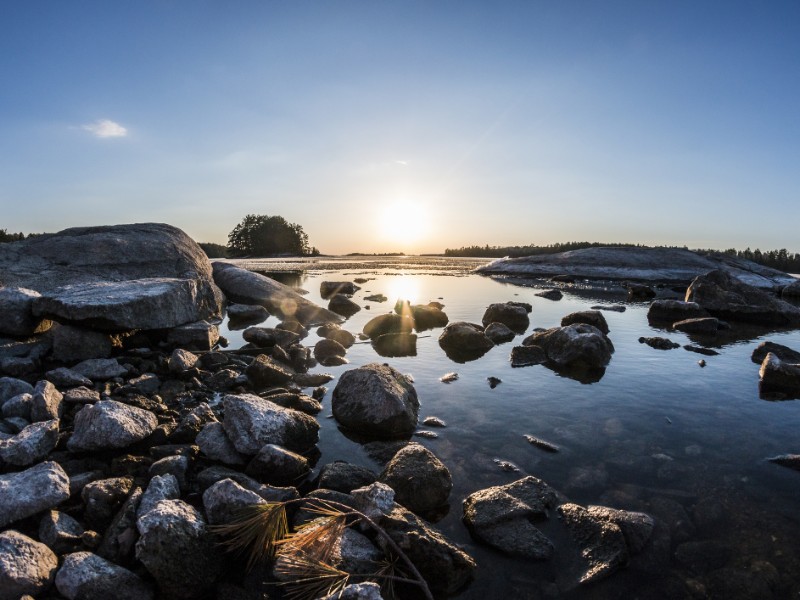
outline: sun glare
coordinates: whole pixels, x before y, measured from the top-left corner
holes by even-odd
[[[419,284],[414,277],[406,275],[398,275],[391,278],[388,282],[388,287],[386,295],[392,305],[398,300],[408,300],[412,305],[419,302],[419,295],[420,293]]]
[[[430,234],[431,224],[429,212],[424,205],[415,202],[405,201],[399,201],[387,204],[381,208],[378,217],[378,230],[386,245],[397,245],[397,251],[414,250],[409,247],[423,241]]]

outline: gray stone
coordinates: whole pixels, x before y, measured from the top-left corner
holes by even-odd
[[[800,352],[794,350],[786,346],[768,341],[766,341],[759,344],[752,354],[750,359],[757,364],[762,364],[767,354],[772,353],[779,359],[784,362],[795,364],[800,364]]]
[[[377,481],[364,487],[352,490],[351,495],[354,501],[355,507],[361,512],[373,520],[378,520],[392,512],[396,506],[394,501],[395,495],[395,491],[389,486],[383,483]]]
[[[84,533],[84,529],[79,522],[69,515],[63,512],[52,510],[46,513],[41,519],[38,532],[39,540],[45,544],[58,554],[74,551],[81,543],[81,537]]]
[[[81,386],[64,391],[63,397],[64,402],[68,404],[92,404],[100,400],[100,394],[98,391]]]
[[[453,485],[449,470],[431,451],[417,443],[411,443],[398,451],[385,467],[380,475],[379,480],[395,489],[395,500],[413,512],[420,513],[432,510],[446,503]]]
[[[766,459],[770,462],[795,470],[800,471],[800,455],[796,454],[785,454]]]
[[[679,348],[680,344],[673,342],[667,338],[659,337],[640,337],[638,341],[647,345],[655,349],[664,350],[669,350]]]
[[[181,490],[187,490],[187,473],[192,462],[188,456],[174,455],[176,456],[168,456],[156,461],[150,466],[149,473],[150,477],[172,475],[176,480]]]
[[[117,511],[133,489],[133,480],[129,477],[114,477],[93,481],[85,485],[81,492],[81,497],[85,505],[84,518],[88,526],[96,530],[101,531],[108,527]]]
[[[104,400],[91,405],[85,405],[74,418],[74,432],[67,444],[68,449],[75,451],[86,450],[98,450],[123,448],[142,440],[151,434],[158,424],[157,418],[152,412],[110,400]]]
[[[341,461],[336,461],[323,466],[320,471],[317,482],[317,487],[346,493],[350,493],[352,490],[366,486],[374,482],[378,479],[378,475],[369,469],[361,466],[348,463]]]
[[[503,323],[493,322],[486,326],[484,333],[494,344],[501,344],[513,340],[516,335],[516,333]]]
[[[351,296],[361,289],[361,288],[352,282],[342,281],[337,282],[323,281],[320,285],[320,294],[323,299],[327,299],[337,294],[341,294],[347,296]]]
[[[163,500],[138,520],[137,525],[140,537],[136,544],[136,557],[156,580],[162,594],[177,599],[189,599],[204,595],[221,573],[223,563],[218,549],[200,513],[182,500]]]
[[[645,513],[628,511],[601,506],[590,505],[586,509],[589,516],[616,524],[622,531],[628,548],[631,554],[640,553],[651,537],[656,523],[653,518]]]
[[[694,318],[681,320],[673,323],[671,327],[674,330],[690,334],[711,335],[715,335],[721,327],[721,323],[717,318],[711,317],[705,317],[703,318]]]
[[[329,330],[323,337],[337,342],[346,348],[350,348],[355,342],[355,336],[348,331],[337,327],[337,328]]]
[[[319,426],[315,419],[301,412],[281,407],[267,400],[251,394],[224,396],[223,403],[225,414],[224,425],[225,431],[237,451],[246,455],[255,455],[266,444],[272,443],[300,452],[310,449],[317,443]]]
[[[33,402],[33,398],[32,394],[26,393],[22,393],[7,400],[2,406],[2,416],[7,419],[14,417],[21,418],[29,422],[31,419],[31,410]]]
[[[296,485],[311,471],[307,459],[300,455],[274,444],[265,444],[248,464],[245,472],[256,479],[274,485]]]
[[[17,466],[29,466],[44,459],[55,448],[59,434],[59,423],[58,419],[34,423],[26,427],[19,433],[7,439],[0,439],[0,459],[7,464]]]
[[[199,321],[177,326],[170,330],[167,337],[167,342],[172,345],[187,349],[203,351],[209,351],[219,340],[219,330],[217,325],[204,321]]]
[[[103,381],[122,376],[127,375],[127,369],[119,364],[116,359],[87,359],[73,366],[72,370],[93,381]]]
[[[427,305],[414,305],[410,307],[411,315],[414,322],[414,327],[416,331],[423,331],[439,327],[443,327],[447,325],[449,321],[447,314],[442,311],[440,307],[429,304]]]
[[[241,510],[253,505],[266,504],[266,500],[257,494],[243,487],[231,479],[223,479],[206,489],[203,495],[203,506],[209,523],[213,525],[225,524],[233,521]]]
[[[46,379],[52,383],[57,387],[62,388],[71,388],[81,386],[92,386],[92,381],[79,373],[64,367],[60,367],[49,371],[45,374]]]
[[[400,315],[393,313],[379,315],[373,318],[366,323],[363,328],[363,334],[369,338],[374,339],[381,335],[396,333],[410,333],[414,327],[414,320],[408,315]]]
[[[38,382],[35,387],[31,404],[31,421],[43,421],[55,419],[59,419],[63,413],[63,396],[50,381],[43,380]]]
[[[417,335],[412,333],[388,333],[372,338],[372,345],[378,355],[386,357],[416,356],[417,350]],[[329,361],[326,366],[332,366]]]
[[[614,350],[613,344],[601,331],[590,325],[579,323],[563,327],[553,328],[541,333],[535,333],[524,340],[522,345],[529,346],[537,346],[543,349],[549,361],[559,367],[572,367],[601,368],[607,365]]]
[[[345,295],[339,293],[333,295],[330,299],[328,306],[329,310],[337,314],[345,317],[349,317],[355,314],[361,310],[360,306]]]
[[[136,525],[137,521],[137,512],[143,495],[141,487],[135,487],[116,514],[103,535],[102,540],[96,551],[99,556],[117,564],[126,564],[132,562],[134,555],[134,546],[138,536]]]
[[[547,289],[549,290],[544,290],[535,294],[536,296],[544,298],[550,300],[554,301],[558,301],[563,298],[563,294],[560,290],[556,289]]]
[[[197,484],[201,490],[207,489],[215,483],[224,479],[231,479],[246,489],[255,493],[264,499],[268,502],[281,502],[299,498],[299,494],[296,488],[292,487],[277,487],[259,483],[252,478],[238,471],[224,467],[218,466],[212,466],[201,471],[197,476]]]
[[[536,346],[516,346],[512,348],[510,356],[511,367],[521,367],[542,364],[548,362],[548,358],[543,348]]]
[[[204,427],[196,437],[195,442],[206,457],[230,465],[244,465],[247,461],[246,457],[239,453],[226,435],[223,424],[219,422],[214,422],[206,425]]]
[[[106,333],[72,325],[60,325],[54,328],[52,336],[53,342],[52,358],[57,361],[66,362],[72,362],[95,358],[106,358],[110,357],[116,341],[113,336]]]
[[[785,362],[781,360],[774,354],[768,353],[762,362],[759,374],[760,378],[759,387],[761,393],[780,393],[792,397],[800,397],[800,364],[794,364]]]
[[[294,383],[302,388],[322,386],[335,378],[332,374],[324,373],[298,373],[293,378]]]
[[[262,305],[271,313],[285,318],[293,317],[305,324],[319,324],[327,322],[341,322],[342,318],[338,315],[309,301],[288,286],[279,283],[265,276],[249,271],[227,262],[215,261],[213,265],[214,280],[228,298],[236,302]]]
[[[562,318],[561,325],[563,327],[573,324],[582,323],[590,325],[601,331],[604,335],[608,335],[609,329],[607,322],[604,316],[601,312],[594,310],[590,310],[588,311],[580,311],[569,314]]]
[[[406,377],[388,365],[372,363],[362,367],[350,370],[342,374],[332,396],[332,408],[334,416],[340,424],[347,428],[375,437],[387,438],[410,435],[416,427],[419,407],[419,403],[415,388]]]
[[[246,370],[247,377],[251,381],[253,385],[259,388],[264,388],[272,386],[281,385],[290,381],[295,373],[287,366],[278,362],[269,356],[260,353],[249,365]]]
[[[264,321],[269,317],[269,313],[263,306],[250,304],[232,304],[227,307],[227,313],[231,321],[246,321],[251,323]]]
[[[177,478],[171,474],[166,474],[162,475],[156,475],[151,478],[149,483],[142,496],[137,509],[137,518],[140,518],[155,507],[161,500],[180,499],[180,488]]]
[[[649,322],[664,323],[672,323],[687,319],[709,317],[708,312],[695,302],[691,302],[669,299],[659,299],[653,301],[650,305],[647,316]]]
[[[584,564],[583,572],[579,576],[579,583],[584,584],[594,582],[609,576],[619,568],[627,563],[629,554],[624,535],[618,525],[604,518],[599,518],[582,507],[575,504],[567,503],[561,505],[558,509],[560,515],[580,549],[580,556]]]
[[[322,600],[383,600],[379,585],[375,583],[360,583],[356,584],[350,584],[345,587],[339,592],[335,592],[325,596]]]
[[[485,311],[482,320],[484,328],[493,323],[502,323],[517,333],[523,333],[528,327],[530,323],[528,315],[529,311],[522,304],[511,302],[504,303],[496,303],[489,305]]]
[[[52,325],[52,321],[34,316],[32,311],[34,300],[41,295],[37,292],[26,288],[0,287],[0,327],[0,335],[6,335],[23,337],[41,333],[48,330]]]
[[[143,374],[128,381],[128,385],[132,386],[139,393],[146,395],[153,395],[159,392],[161,382],[157,375],[153,373],[143,373]]]
[[[449,323],[444,329],[438,340],[440,346],[450,358],[459,362],[479,358],[495,345],[485,334],[482,327],[476,324],[460,321]]]
[[[314,347],[314,358],[324,366],[328,366],[327,361],[332,357],[343,357],[346,355],[347,349],[341,344],[335,340],[323,338],[316,343]]]
[[[0,377],[0,408],[8,399],[24,393],[33,394],[34,389],[32,385],[22,380],[11,377]]]
[[[151,600],[155,597],[151,586],[134,573],[90,552],[76,552],[66,556],[55,578],[55,584],[60,594],[70,600],[104,600],[111,598],[118,600]]]
[[[786,297],[795,298],[800,297],[800,279],[796,279],[794,282],[790,283],[784,287],[781,291],[782,296]]]
[[[192,368],[197,364],[199,357],[196,355],[186,350],[177,347],[172,353],[169,360],[169,369],[174,373],[182,373]]]
[[[52,584],[58,568],[58,558],[47,546],[13,530],[0,533],[0,600],[17,600],[25,594],[38,595],[48,590]]]
[[[53,508],[69,497],[69,478],[60,465],[54,462],[43,462],[24,471],[0,475],[0,527],[4,527],[9,524],[42,511]]]
[[[174,443],[189,443],[194,442],[199,433],[207,424],[217,422],[216,416],[210,407],[206,402],[202,402],[183,417],[177,427],[170,436],[170,441]]]

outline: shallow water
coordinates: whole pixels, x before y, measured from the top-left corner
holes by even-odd
[[[368,343],[355,344],[348,352],[349,366],[313,369],[338,376],[347,369],[371,362],[386,362],[412,377],[421,402],[420,419],[433,414],[448,423],[436,439],[413,438],[433,451],[450,469],[454,482],[449,511],[436,525],[452,540],[462,545],[479,563],[476,579],[458,598],[686,598],[690,588],[713,597],[731,597],[729,587],[743,590],[743,597],[798,597],[800,586],[800,473],[764,461],[769,456],[800,452],[800,401],[770,402],[758,398],[758,366],[749,360],[753,349],[766,339],[800,349],[800,333],[753,330],[722,340],[699,340],[648,326],[647,303],[626,303],[623,289],[612,284],[601,290],[566,290],[563,300],[551,301],[534,295],[542,289],[502,283],[469,272],[483,261],[407,257],[386,259],[359,258],[321,261],[248,261],[247,269],[282,273],[282,278],[309,291],[307,298],[326,306],[319,294],[320,282],[370,278],[352,299],[364,308],[342,326],[356,334],[370,318],[392,310],[395,299],[406,298],[417,304],[439,299],[451,321],[480,321],[486,306],[493,302],[524,301],[533,305],[530,328],[557,326],[564,315],[599,304],[625,303],[625,313],[604,311],[616,351],[601,381],[586,385],[540,366],[512,369],[508,353],[524,336],[496,347],[480,359],[460,365],[450,360],[436,343],[441,329],[420,333],[416,357],[380,358]],[[662,521],[670,532],[660,561],[632,561],[628,568],[593,586],[576,587],[564,566],[570,560],[557,544],[556,558],[542,564],[508,557],[472,540],[461,522],[461,501],[470,493],[489,486],[508,483],[528,474],[539,477],[579,504],[598,504],[647,512]],[[360,445],[342,434],[329,414],[333,380],[322,403],[319,466],[338,459],[381,470]],[[658,351],[638,342],[640,336],[663,336],[682,344],[704,342],[721,353],[717,356],[703,356],[683,350]],[[528,444],[523,435],[532,434],[560,446],[560,453],[549,454]],[[234,348],[242,344],[241,331],[229,331],[224,323],[222,332]],[[494,459],[512,462],[520,472],[502,472]],[[381,292],[390,299],[385,303],[366,302],[363,297]],[[458,372],[458,380],[443,384],[439,377],[449,372]],[[486,380],[490,375],[503,381],[492,390]],[[303,343],[313,345],[318,338],[312,333]],[[273,316],[263,326],[274,326],[278,321]]]

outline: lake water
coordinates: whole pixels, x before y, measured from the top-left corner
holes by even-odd
[[[353,298],[363,309],[342,326],[356,335],[370,318],[392,310],[396,298],[407,298],[413,303],[442,302],[451,321],[480,322],[486,307],[493,302],[520,301],[532,304],[531,328],[557,326],[564,315],[599,304],[624,303],[625,313],[603,311],[616,351],[601,381],[586,385],[540,366],[511,368],[509,352],[524,336],[490,350],[480,359],[463,364],[451,362],[437,343],[441,328],[419,335],[416,357],[381,358],[367,342],[348,349],[349,366],[313,369],[339,376],[344,370],[372,362],[386,362],[413,377],[421,404],[420,419],[434,414],[448,423],[436,439],[413,438],[433,451],[448,467],[454,480],[449,512],[435,525],[472,555],[479,564],[475,580],[458,598],[623,598],[754,597],[798,598],[800,589],[800,473],[764,461],[770,456],[800,452],[800,401],[769,402],[758,398],[758,365],[749,360],[754,347],[766,339],[800,350],[800,332],[749,330],[710,343],[650,327],[646,318],[648,303],[626,303],[624,289],[611,284],[604,289],[565,289],[562,301],[551,301],[534,295],[542,289],[502,283],[470,272],[485,261],[398,257],[245,262],[244,267],[267,272],[307,290],[309,299],[327,305],[319,296],[320,282],[370,279]],[[511,558],[472,540],[461,520],[461,501],[470,493],[489,486],[505,484],[529,474],[539,477],[580,505],[596,504],[647,512],[664,524],[659,536],[661,560],[632,561],[629,567],[590,587],[575,587],[564,567],[567,558],[558,546],[554,560],[541,563]],[[338,459],[380,470],[361,445],[342,434],[329,414],[333,380],[322,403],[319,466]],[[664,336],[681,344],[697,343],[713,347],[720,355],[702,356],[682,349],[659,351],[638,342],[639,336]],[[526,442],[527,433],[561,446],[558,454],[548,454]],[[222,329],[235,348],[242,344],[241,332]],[[363,297],[381,292],[390,299],[384,303],[366,302]],[[503,472],[495,459],[511,462],[520,472]],[[439,379],[448,372],[458,372],[458,380],[446,385]],[[486,381],[489,376],[503,380],[493,390]],[[303,343],[313,345],[318,338],[312,333]],[[279,321],[272,317],[261,325],[274,326]]]

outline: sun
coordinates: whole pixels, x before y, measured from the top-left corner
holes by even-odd
[[[381,207],[378,214],[377,230],[383,242],[399,246],[398,250],[404,250],[422,241],[431,233],[431,218],[428,209],[420,203],[412,201],[395,201]]]

